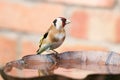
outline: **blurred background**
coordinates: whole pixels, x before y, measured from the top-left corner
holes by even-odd
[[[45,33],[51,24],[54,19],[61,16],[65,17],[71,20],[71,24],[70,24],[65,27],[67,35],[67,36],[64,43],[56,50],[59,52],[70,51],[87,50],[108,51],[114,51],[119,53],[120,51],[120,0],[69,0],[0,0],[0,65],[3,65],[7,62],[18,59],[26,55],[32,54],[36,54],[36,50],[38,49],[40,36]]]

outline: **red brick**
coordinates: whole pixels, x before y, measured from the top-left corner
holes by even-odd
[[[39,46],[39,44],[37,45],[36,46],[35,42],[24,40],[22,42],[22,49],[21,56],[19,57],[21,57],[32,54],[36,54],[36,52]]]
[[[0,64],[3,65],[6,63],[16,59],[16,41],[12,39],[6,38],[8,37],[0,36]]]
[[[112,13],[109,11],[89,10],[79,10],[77,9],[73,11],[71,17],[72,22],[71,24],[70,35],[73,37],[83,39],[95,40],[100,41],[110,41],[114,42],[116,41],[116,26],[120,26],[119,25],[119,21],[118,19],[120,15],[119,13],[113,12]],[[120,27],[118,27],[117,30],[119,30],[118,28]],[[117,31],[118,32],[120,31]]]
[[[51,25],[51,23],[56,17],[63,16],[63,13],[64,7],[63,7],[59,5],[46,4],[38,3],[28,4],[30,3],[25,4],[27,3],[22,4],[24,3],[15,3],[8,1],[5,2],[1,1],[0,6],[0,27],[4,28],[13,29],[13,30],[26,32],[33,33],[41,33],[45,32],[47,28]]]
[[[72,36],[76,37],[85,38],[83,39],[87,38],[87,31],[88,27],[87,29],[88,25],[87,27],[88,21],[89,17],[88,19],[88,14],[86,12],[82,11],[79,12],[74,12],[71,18],[72,23],[71,24],[72,27],[71,27],[70,31]]]
[[[93,7],[110,7],[114,6],[115,2],[115,0],[89,0],[91,1],[85,0],[47,0],[49,1],[58,2],[70,4],[79,5]]]
[[[77,44],[70,44],[72,45],[68,44],[66,44],[62,46],[57,49],[56,50],[60,52],[69,51],[79,51],[83,50],[81,51],[88,50],[101,51],[108,51],[108,48],[106,47],[93,45],[89,45]]]
[[[116,42],[120,42],[120,15],[118,19],[116,22]]]
[[[3,79],[0,74],[0,80],[4,80]]]

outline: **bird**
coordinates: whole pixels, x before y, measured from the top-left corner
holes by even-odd
[[[39,44],[39,49],[37,50],[37,54],[40,54],[44,52],[44,51],[48,51],[51,50],[56,53],[59,53],[53,49],[56,49],[57,48],[64,42],[66,35],[65,28],[64,30],[65,25],[70,23],[71,21],[63,17],[56,17],[58,18],[54,19],[50,27],[47,31],[41,38]]]

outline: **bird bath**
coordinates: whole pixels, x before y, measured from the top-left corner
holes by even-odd
[[[39,80],[37,79],[46,80],[61,80],[65,79],[69,80],[73,80],[77,79],[82,80],[97,80],[97,78],[101,80],[105,80],[111,78],[113,79],[111,80],[119,80],[120,78],[120,56],[118,53],[112,52],[93,51],[92,51],[71,51],[67,52],[64,52],[57,55],[53,54],[54,53],[42,55],[28,55],[19,60],[8,62],[4,68],[1,72],[2,77],[6,79],[4,80],[24,80],[22,79],[29,80]]]

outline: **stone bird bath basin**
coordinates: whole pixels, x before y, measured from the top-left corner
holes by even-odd
[[[67,51],[69,52],[65,52],[55,55],[54,53],[41,55],[29,55],[22,57],[22,59],[14,61],[8,62],[4,68],[2,69],[1,70],[1,76],[6,80],[40,80],[38,79],[47,80],[64,80],[62,79],[71,80],[97,80],[98,76],[99,78],[100,76],[101,80],[105,80],[106,76],[110,77],[112,76],[116,78],[118,78],[114,80],[118,80],[120,79],[120,54],[114,52],[108,51],[109,52],[97,51]],[[91,75],[95,76],[93,77],[89,76]],[[111,79],[113,80],[115,79]]]

